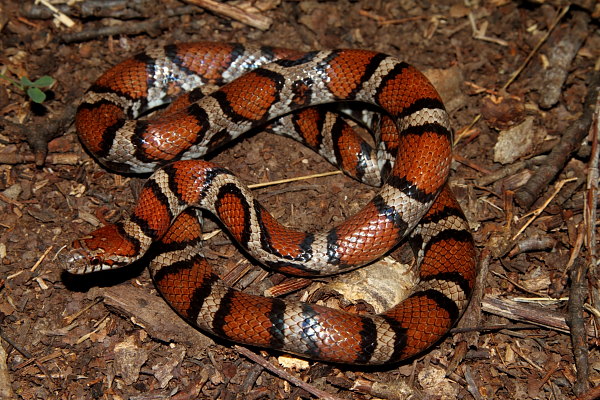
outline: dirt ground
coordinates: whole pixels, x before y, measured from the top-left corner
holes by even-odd
[[[254,23],[265,23],[262,29],[184,1],[79,1],[59,6],[75,24],[69,27],[32,1],[0,1],[0,74],[15,80],[49,75],[55,79],[43,104],[33,103],[17,85],[0,78],[0,397],[23,399],[298,399],[321,398],[360,399],[590,399],[600,395],[600,363],[598,344],[597,238],[596,206],[597,181],[585,184],[598,164],[597,148],[591,145],[589,95],[598,84],[597,72],[600,53],[599,6],[595,1],[551,1],[382,1],[378,0],[332,1],[254,0],[228,2]],[[81,147],[72,124],[76,102],[100,74],[110,66],[147,49],[173,43],[199,40],[251,43],[300,49],[363,48],[392,54],[424,70],[443,95],[457,136],[451,184],[471,223],[482,263],[478,291],[460,328],[420,356],[398,365],[374,368],[334,365],[282,357],[277,352],[249,349],[272,367],[249,358],[248,351],[195,331],[175,315],[159,296],[143,266],[90,277],[67,277],[57,255],[68,250],[71,241],[130,212],[144,178],[117,175],[100,167]],[[376,192],[341,175],[334,175],[256,189],[259,200],[283,223],[310,231],[330,227],[358,210]],[[332,171],[333,167],[305,147],[288,139],[259,132],[210,157],[251,184]],[[207,255],[234,286],[257,294],[290,278],[270,275],[231,244],[227,235],[221,232],[207,242]],[[366,304],[350,305],[323,289],[323,281],[288,294],[289,298],[310,298],[354,310],[370,309]],[[402,259],[407,253],[401,248],[392,255]],[[304,383],[300,386],[283,373],[287,372]],[[325,281],[347,279],[343,275]]]

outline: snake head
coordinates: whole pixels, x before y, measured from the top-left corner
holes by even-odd
[[[87,236],[78,239],[73,242],[71,249],[64,259],[66,265],[65,269],[72,274],[87,274],[105,270],[116,269],[128,264],[133,260],[128,255],[136,249],[132,247],[132,242],[125,237],[123,232],[118,225],[113,224],[102,227]]]

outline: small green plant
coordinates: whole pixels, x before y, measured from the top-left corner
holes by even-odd
[[[28,97],[35,103],[42,103],[46,98],[46,94],[39,88],[43,88],[51,86],[55,81],[55,79],[51,77],[46,75],[39,78],[33,82],[26,77],[21,77],[20,81],[17,81],[2,74],[0,74],[0,78],[7,80],[18,87],[23,91],[27,93]]]

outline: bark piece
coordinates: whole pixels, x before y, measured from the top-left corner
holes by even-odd
[[[138,288],[128,285],[121,285],[106,288],[95,288],[89,291],[88,297],[94,298],[98,296],[103,297],[106,306],[113,309],[119,314],[131,319],[134,323],[143,327],[152,338],[168,343],[172,341],[188,346],[192,355],[198,354],[215,342],[187,323],[172,310],[163,299],[150,293],[146,289]]]
[[[148,353],[134,335],[127,336],[123,341],[116,344],[114,349],[115,357],[115,371],[117,375],[121,376],[126,385],[130,385],[134,383],[138,380],[141,368],[148,358]]]
[[[487,296],[482,299],[482,311],[515,320],[534,324],[567,333],[569,332],[569,328],[566,322],[565,314],[545,308],[523,303],[517,302],[513,300]]]
[[[2,340],[0,343],[0,399],[11,399],[16,398],[12,390],[10,383],[12,380],[6,363],[7,355],[3,346]]]
[[[555,32],[555,35],[563,35],[550,49],[548,56],[549,68],[543,71],[542,84],[540,88],[541,99],[539,103],[542,108],[549,108],[558,102],[561,94],[563,85],[567,77],[571,63],[585,39],[588,32],[588,28],[589,16],[583,12],[574,12],[571,23],[565,28]]]
[[[497,143],[494,148],[494,161],[504,164],[509,164],[533,152],[535,145],[543,140],[545,133],[541,128],[535,125],[533,117],[528,117],[522,123],[504,131],[500,132]]]

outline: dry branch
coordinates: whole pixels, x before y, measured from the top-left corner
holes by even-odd
[[[563,86],[567,78],[570,66],[575,56],[588,34],[589,15],[584,12],[578,11],[573,13],[570,24],[559,29],[556,33],[561,35],[560,39],[549,47],[548,58],[549,67],[542,71],[541,87],[539,88],[540,98],[539,103],[542,108],[546,109],[551,107],[559,101]]]
[[[244,347],[235,344],[234,348],[240,353],[259,365],[294,385],[299,387],[316,396],[320,399],[329,400],[340,400],[342,399],[317,388],[309,383],[305,382],[281,368],[270,363],[261,356]]]
[[[521,187],[516,193],[515,198],[519,205],[527,209],[538,199],[543,190],[547,188],[551,182],[562,169],[571,156],[576,152],[588,133],[591,123],[600,84],[600,71],[595,71],[588,86],[588,92],[584,104],[584,110],[582,116],[575,122],[567,128],[560,141],[554,148],[548,156],[544,165],[540,167],[524,186]]]
[[[146,33],[152,36],[159,35],[160,31],[167,27],[169,23],[168,18],[157,18],[135,23],[127,23],[110,26],[103,26],[78,32],[72,32],[66,33],[60,36],[60,40],[65,43],[71,43],[82,42],[102,37],[122,35],[130,35]]]
[[[199,353],[212,344],[212,340],[192,327],[181,318],[159,297],[142,288],[137,288],[128,284],[102,288],[93,288],[87,295],[91,298],[102,297],[106,306],[114,310],[119,314],[130,319],[144,328],[151,337],[166,343],[173,341],[190,346],[192,353]]]
[[[599,131],[598,127],[600,110],[600,102],[597,98],[594,110],[594,116],[590,134],[590,138],[592,142],[592,154],[590,160],[590,166],[588,170],[588,185],[586,195],[586,202],[584,206],[584,219],[581,232],[586,232],[588,252],[586,259],[581,258],[577,259],[571,271],[571,282],[569,306],[569,317],[568,321],[571,328],[571,337],[577,373],[577,380],[574,386],[574,394],[581,395],[589,389],[589,356],[583,309],[588,292],[588,273],[592,280],[591,291],[591,301],[594,306],[598,306],[598,287],[596,277],[596,241],[595,232],[598,183],[598,141]]]
[[[589,388],[588,377],[589,371],[587,337],[584,322],[583,309],[587,291],[587,285],[585,261],[578,258],[571,272],[571,282],[570,295],[568,305],[568,323],[571,329],[571,339],[576,367],[577,379],[572,390],[578,395],[583,393]]]
[[[569,328],[566,322],[565,314],[544,308],[522,303],[509,299],[487,296],[482,301],[482,311],[515,320],[533,324],[565,333],[569,333]]]
[[[269,29],[272,24],[272,19],[266,16],[247,12],[237,7],[211,0],[185,0],[186,2],[197,5],[217,14],[230,18],[263,31]]]

